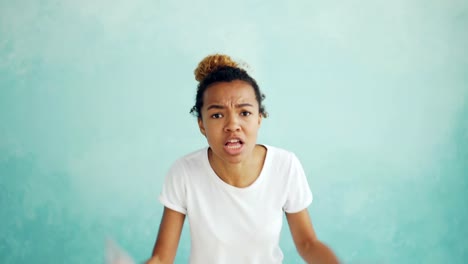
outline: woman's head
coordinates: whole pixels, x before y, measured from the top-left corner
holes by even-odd
[[[215,83],[225,82],[242,81],[248,83],[254,91],[259,108],[259,112],[263,117],[267,117],[268,115],[262,102],[266,96],[261,92],[259,87],[255,80],[249,74],[227,55],[216,54],[214,55],[210,55],[204,58],[198,65],[194,72],[195,74],[195,78],[199,83],[197,88],[196,101],[190,112],[202,120],[202,109],[204,102],[204,95],[206,90]]]
[[[195,71],[196,78],[199,82],[196,98],[196,103],[191,112],[195,114],[198,118],[198,124],[201,132],[207,139],[212,154],[213,160],[222,161],[230,163],[238,163],[250,159],[254,149],[255,150],[258,131],[263,117],[266,117],[266,113],[262,103],[264,96],[260,91],[256,82],[245,70],[241,68],[226,55],[215,55],[209,56],[202,60]]]

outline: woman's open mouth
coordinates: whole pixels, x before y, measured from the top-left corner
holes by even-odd
[[[230,139],[225,143],[224,147],[226,151],[230,154],[235,155],[233,154],[238,154],[241,150],[244,144],[244,142],[239,139]]]
[[[229,140],[225,143],[225,145],[226,147],[231,148],[240,148],[243,144],[243,142],[239,139],[231,139]]]

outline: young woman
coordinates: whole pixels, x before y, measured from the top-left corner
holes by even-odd
[[[282,263],[283,257],[279,244],[283,215],[285,213],[298,252],[307,263],[339,263],[331,250],[317,239],[307,209],[312,201],[312,194],[302,167],[299,161],[293,153],[276,147],[257,144],[257,134],[262,121],[267,115],[262,102],[264,98],[255,80],[243,69],[228,56],[219,54],[206,57],[199,64],[195,72],[196,79],[199,83],[196,98],[196,103],[191,112],[197,116],[200,131],[206,138],[209,146],[182,157],[174,163],[167,175],[160,197],[164,210],[152,256],[147,264],[166,263],[173,263],[186,215],[189,222],[191,237],[190,263],[197,264],[221,263],[254,264]]]

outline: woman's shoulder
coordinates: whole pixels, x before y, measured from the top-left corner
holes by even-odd
[[[191,152],[180,157],[174,160],[171,165],[168,174],[171,175],[179,175],[176,177],[181,177],[189,172],[193,172],[193,170],[205,167],[199,165],[204,163],[204,159],[206,159],[207,147],[206,147]]]
[[[291,151],[281,147],[274,146],[263,144],[262,144],[267,150],[267,155],[268,155],[275,158],[276,159],[290,159],[295,158],[296,155]]]
[[[204,147],[188,153],[178,158],[173,162],[173,166],[191,166],[199,164],[204,161],[207,157],[207,153],[208,147]]]
[[[179,160],[186,160],[201,159],[206,157],[208,149],[208,147],[203,147],[188,153],[182,156]]]

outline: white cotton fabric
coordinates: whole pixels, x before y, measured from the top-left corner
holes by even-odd
[[[182,214],[186,214],[189,222],[191,237],[191,245],[190,264],[197,264],[265,264],[282,263],[283,254],[279,246],[280,234],[284,212],[292,213],[301,211],[309,206],[312,201],[312,194],[301,164],[293,153],[282,149],[266,145],[267,151],[265,161],[261,173],[254,183],[245,188],[237,188],[226,183],[217,176],[209,164],[207,147],[192,153],[176,161],[168,172],[160,197],[160,201],[163,205]]]

